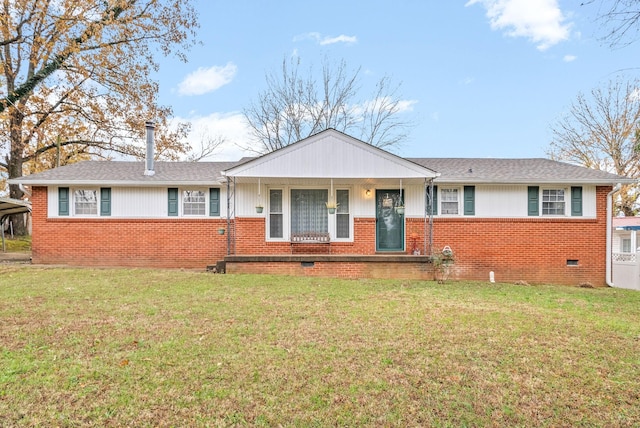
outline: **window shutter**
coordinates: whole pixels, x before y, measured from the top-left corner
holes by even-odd
[[[218,188],[210,188],[210,205],[209,210],[210,212],[210,216],[220,216],[220,189]]]
[[[582,187],[571,187],[571,216],[582,216]]]
[[[475,186],[464,186],[464,215],[475,215]]]
[[[528,186],[528,216],[539,216],[539,186]]]
[[[100,188],[100,216],[111,216],[111,188]]]
[[[431,195],[430,191],[430,187],[427,187],[427,213],[431,215],[437,215],[438,213],[438,199],[437,201],[438,186],[434,185],[433,188],[433,195]],[[431,209],[431,213],[429,213],[429,208],[432,208]],[[429,202],[431,202],[431,206],[429,207]]]
[[[58,187],[58,203],[59,207],[58,214],[60,216],[69,216],[69,187]]]
[[[171,216],[178,216],[178,188],[168,188],[168,215]]]

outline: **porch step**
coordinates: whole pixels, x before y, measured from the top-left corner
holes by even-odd
[[[206,272],[219,273],[224,274],[226,271],[226,262],[223,260],[219,260],[221,261],[217,261],[215,265],[207,265],[206,270],[208,271]]]

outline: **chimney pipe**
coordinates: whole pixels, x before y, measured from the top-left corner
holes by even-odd
[[[155,127],[154,122],[150,121],[145,122],[146,132],[146,150],[145,167],[144,176],[152,176],[155,174],[154,167],[154,129]]]

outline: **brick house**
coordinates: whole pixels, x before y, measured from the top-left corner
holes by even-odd
[[[434,278],[430,255],[448,246],[456,256],[451,278],[488,280],[492,271],[497,281],[513,281],[605,284],[610,281],[611,225],[611,203],[614,185],[633,181],[620,176],[544,159],[402,158],[334,130],[327,130],[264,156],[232,162],[153,162],[152,153],[145,162],[85,161],[11,181],[32,187],[33,263],[51,264],[201,268],[216,265],[230,273],[257,272],[346,277]]]

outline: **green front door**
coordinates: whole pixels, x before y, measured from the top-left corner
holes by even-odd
[[[397,212],[396,208],[401,205],[400,190],[376,190],[376,251],[404,251],[404,215]]]

